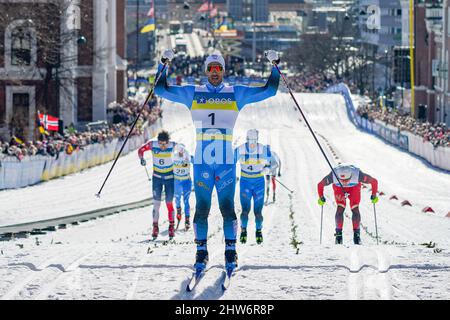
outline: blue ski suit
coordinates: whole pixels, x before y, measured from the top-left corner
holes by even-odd
[[[182,86],[168,86],[167,81],[167,73],[164,72],[155,86],[155,93],[162,98],[185,105],[190,111],[196,130],[196,137],[197,143],[194,158],[194,185],[196,200],[196,204],[194,220],[194,230],[197,243],[206,242],[208,231],[208,216],[210,211],[212,193],[215,186],[217,192],[220,210],[223,217],[223,228],[226,242],[235,242],[237,234],[237,220],[234,205],[236,178],[236,167],[232,145],[233,131],[239,112],[248,104],[264,100],[275,95],[278,89],[280,76],[277,70],[274,66],[272,72],[265,86],[251,87],[241,85],[229,86],[222,84],[215,86],[209,83],[199,86],[188,85]],[[160,64],[158,75],[164,66]]]
[[[190,207],[189,200],[192,188],[192,182],[190,172],[192,158],[186,150],[184,150],[184,154],[181,158],[176,152],[174,155],[174,165],[175,187],[175,200],[176,208],[181,208],[181,198],[183,197],[184,208],[185,216],[186,218],[190,217]]]
[[[240,163],[241,168],[240,191],[240,199],[242,208],[241,221],[241,228],[247,228],[248,220],[248,216],[251,209],[251,201],[253,197],[256,230],[262,230],[263,220],[262,210],[264,205],[265,189],[264,169],[270,163],[271,155],[269,146],[264,145],[257,143],[254,148],[250,148],[249,143],[245,143],[237,148],[235,151],[235,160]]]

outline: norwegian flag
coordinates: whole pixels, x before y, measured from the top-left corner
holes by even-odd
[[[59,118],[54,117],[49,115],[41,114],[39,112],[39,120],[46,130],[53,131],[58,131],[59,129]]]

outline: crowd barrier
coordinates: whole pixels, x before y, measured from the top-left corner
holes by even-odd
[[[125,139],[114,138],[110,143],[89,145],[83,148],[83,150],[76,151],[69,155],[64,152],[60,152],[58,158],[46,156],[37,156],[25,157],[21,162],[15,157],[7,157],[0,160],[0,190],[7,189],[14,189],[29,186],[34,184],[81,171],[111,161],[117,156]],[[156,135],[161,127],[161,122],[159,119],[156,123],[150,126],[145,125],[144,133],[139,136],[131,136],[122,152],[123,156],[137,149],[148,140]]]
[[[438,168],[450,171],[450,147],[439,147],[435,148],[429,141],[423,141],[422,137],[414,135],[413,133],[399,130],[398,128],[378,120],[371,122],[366,119],[361,117],[356,113],[356,109],[352,99],[350,90],[345,84],[341,83],[330,88],[325,92],[330,93],[339,93],[344,97],[347,113],[351,122],[360,129],[371,134],[375,135],[388,142],[400,148],[424,159],[434,166]]]

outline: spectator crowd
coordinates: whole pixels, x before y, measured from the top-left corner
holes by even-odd
[[[108,121],[85,125],[87,130],[79,131],[72,127],[65,128],[63,133],[51,131],[46,134],[42,134],[40,139],[35,141],[22,141],[21,137],[17,137],[13,136],[9,141],[0,140],[0,159],[6,157],[11,156],[21,160],[26,156],[49,156],[58,158],[60,153],[71,154],[92,144],[103,144],[110,143],[114,138],[124,139],[130,131],[132,124],[138,115],[140,106],[139,103],[133,100],[126,100],[121,103],[111,103],[107,110]],[[161,117],[162,113],[157,100],[155,98],[145,107],[132,135],[139,135],[143,133],[143,125],[147,120],[149,124],[155,123]]]
[[[293,76],[289,76],[287,79],[289,86],[293,92],[310,93],[318,93],[323,92],[329,87],[344,81],[333,76],[327,76],[315,73],[302,72]],[[352,83],[346,83],[352,92],[357,91],[356,86]]]
[[[407,114],[403,114],[395,109],[385,108],[382,110],[377,108],[373,105],[360,106],[357,110],[357,113],[362,117],[372,122],[377,119],[385,123],[396,127],[403,131],[408,131],[423,138],[423,141],[429,141],[435,147],[441,146],[446,147],[450,147],[450,128],[447,128],[444,123],[434,124],[427,122],[422,122],[414,118]]]

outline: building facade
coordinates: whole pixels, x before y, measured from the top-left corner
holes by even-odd
[[[445,123],[450,127],[450,95],[449,72],[450,33],[450,5],[448,0],[436,1],[426,6],[426,17],[427,29],[434,33],[435,53],[432,63],[430,66],[434,84],[435,94],[435,103],[434,107],[430,108],[427,113],[430,118],[430,122],[437,123]]]
[[[35,135],[35,123],[37,111],[59,117],[65,126],[106,119],[106,109],[109,102],[124,99],[126,92],[125,31],[125,0],[86,0],[37,1],[26,0],[12,1],[0,0],[0,12],[4,13],[0,21],[0,135],[6,138],[13,134],[25,139],[32,139]]]
[[[232,18],[235,21],[253,21],[253,17],[255,22],[267,22],[269,17],[269,7],[268,0],[260,0],[256,1],[252,0],[227,0],[227,7],[228,16]]]
[[[385,50],[390,50],[395,46],[401,46],[403,34],[402,33],[406,25],[404,25],[406,20],[401,18],[403,16],[407,17],[409,13],[405,11],[400,2],[400,0],[360,0],[360,17],[359,22],[361,33],[361,39],[363,43],[375,47],[378,53],[384,54]]]

